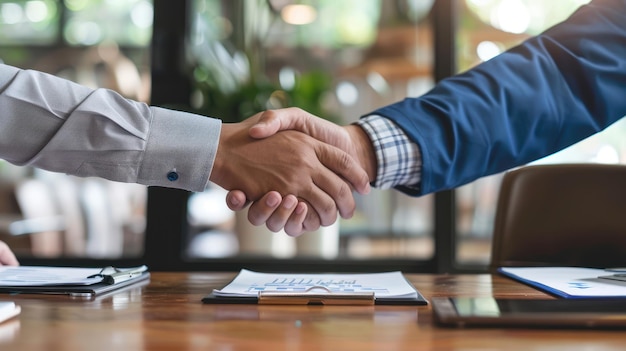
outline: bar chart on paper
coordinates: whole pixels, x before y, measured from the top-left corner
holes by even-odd
[[[217,298],[256,298],[267,293],[280,293],[289,294],[293,296],[311,294],[325,294],[329,297],[335,296],[360,295],[370,295],[378,303],[407,302],[413,302],[417,304],[427,304],[426,300],[420,294],[405,278],[401,272],[368,273],[348,274],[325,273],[319,274],[263,273],[242,269],[232,282],[221,289],[215,289],[210,296]],[[208,300],[204,302],[214,302]]]

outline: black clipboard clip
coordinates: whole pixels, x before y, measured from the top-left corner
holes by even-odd
[[[148,270],[146,265],[136,267],[132,268],[118,268],[111,266],[104,267],[99,273],[90,276],[86,278],[102,277],[104,283],[113,285],[135,278],[141,275]]]
[[[333,292],[325,286],[314,286],[309,288],[304,292],[289,292],[263,291],[259,292],[258,300],[258,304],[273,305],[375,305],[375,296],[374,292],[356,292],[352,293],[338,292]],[[316,292],[316,290],[322,290],[322,292]]]

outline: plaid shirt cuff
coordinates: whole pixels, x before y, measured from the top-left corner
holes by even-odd
[[[412,142],[404,132],[404,131],[389,119],[376,115],[372,115],[359,119],[355,124],[361,126],[368,135],[373,144],[378,163],[378,167],[376,179],[372,186],[382,189],[386,189],[401,186],[418,189],[421,176],[421,169],[422,163],[420,150],[416,143]]]

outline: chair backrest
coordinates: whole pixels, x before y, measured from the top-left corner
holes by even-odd
[[[495,216],[491,263],[490,268],[494,270],[503,266],[581,266],[601,268],[626,266],[626,165],[586,164],[561,164],[528,166],[507,172],[503,177]]]

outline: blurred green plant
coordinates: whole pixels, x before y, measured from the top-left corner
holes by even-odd
[[[263,72],[259,69],[259,65],[249,60],[249,55],[238,52],[233,55],[228,54],[223,46],[219,45],[214,47],[203,55],[204,59],[196,64],[193,73],[194,88],[195,90],[192,104],[198,113],[221,119],[225,122],[239,122],[261,111],[289,107],[298,107],[311,113],[334,122],[338,122],[339,118],[330,112],[325,101],[331,92],[332,86],[332,78],[330,74],[320,71],[313,71],[300,73],[288,67],[282,69],[278,78],[273,81]]]

